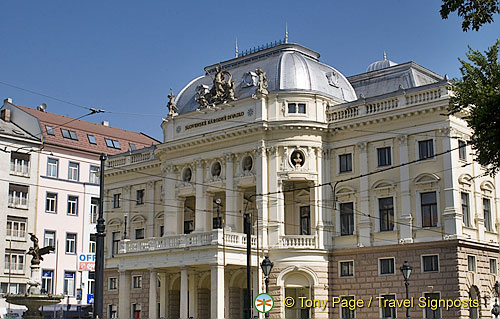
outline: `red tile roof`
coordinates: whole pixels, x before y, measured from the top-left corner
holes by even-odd
[[[61,115],[27,107],[16,105],[18,107],[39,119],[43,132],[45,143],[74,148],[84,151],[88,151],[98,153],[105,153],[111,155],[128,151],[130,147],[128,143],[134,143],[137,149],[160,143],[158,141],[142,133],[135,132],[94,123],[89,121],[79,120]],[[63,137],[61,129],[68,129],[76,132],[78,140],[74,140]],[[105,138],[118,141],[120,145],[120,149],[112,148],[106,146]],[[47,135],[46,124],[52,127],[55,135]],[[88,135],[94,135],[97,144],[89,143]]]

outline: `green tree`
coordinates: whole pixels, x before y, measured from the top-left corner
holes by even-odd
[[[494,174],[500,171],[500,63],[498,54],[500,43],[500,38],[493,46],[486,50],[484,55],[480,52],[469,47],[469,52],[465,54],[470,62],[460,59],[461,65],[460,70],[462,75],[462,79],[452,81],[453,96],[451,97],[449,110],[451,114],[462,112],[467,123],[474,131],[471,140],[471,144],[479,163],[484,166],[488,167],[489,173]]]
[[[458,16],[463,17],[462,27],[463,31],[467,31],[471,28],[476,31],[484,24],[493,22],[493,15],[500,13],[500,0],[443,0],[440,12],[442,18],[447,19],[450,13],[457,11]]]

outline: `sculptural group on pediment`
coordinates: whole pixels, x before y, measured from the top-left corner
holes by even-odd
[[[227,71],[222,71],[222,68],[219,64],[216,69],[216,73],[213,82],[213,86],[209,89],[207,85],[201,85],[197,87],[197,90],[195,100],[200,106],[200,109],[210,108],[216,105],[223,104],[232,101],[236,100],[234,93],[234,81],[232,81],[232,75]]]

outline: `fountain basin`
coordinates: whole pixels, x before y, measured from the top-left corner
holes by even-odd
[[[57,304],[65,297],[62,295],[56,295],[34,294],[28,294],[26,295],[6,295],[5,298],[7,302],[12,304],[25,306],[28,308],[23,314],[23,319],[42,319],[43,316],[40,310],[39,310],[41,306],[45,306]]]

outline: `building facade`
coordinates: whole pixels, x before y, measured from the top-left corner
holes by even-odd
[[[36,214],[30,219],[41,246],[54,246],[56,251],[45,256],[41,266],[41,290],[46,293],[55,294],[64,294],[65,298],[59,305],[44,308],[48,315],[56,315],[64,311],[64,318],[81,316],[82,307],[90,311],[93,300],[95,281],[94,266],[95,262],[96,226],[99,203],[99,178],[100,164],[99,157],[101,153],[112,154],[150,146],[157,141],[143,134],[110,127],[108,122],[98,124],[47,112],[47,106],[43,104],[35,109],[14,104],[10,101],[6,101],[1,109],[10,111],[12,121],[43,142],[36,168],[33,200],[33,204]]]
[[[38,179],[39,153],[41,146],[40,138],[35,137],[12,122],[10,112],[2,110],[0,122],[0,161],[5,169],[0,170],[0,206],[2,210],[0,217],[0,248],[4,256],[0,267],[0,290],[2,294],[8,293],[21,294],[26,293],[26,284],[30,274],[30,269],[25,254],[31,244],[28,234],[35,232],[35,218],[37,205],[36,200],[36,187]],[[3,298],[0,298],[0,315],[2,316],[8,313],[22,314],[21,307],[7,304]]]
[[[405,299],[405,285],[400,268],[406,260],[413,268],[410,279],[410,296],[416,300],[410,309],[411,318],[488,318],[494,301],[493,285],[497,281],[499,209],[498,177],[490,177],[474,160],[468,141],[472,133],[461,116],[447,115],[450,93],[447,79],[413,62],[398,64],[385,59],[371,64],[365,73],[347,78],[334,68],[320,62],[318,53],[299,45],[284,43],[206,67],[206,75],[193,80],[174,98],[170,95],[169,114],[162,124],[164,143],[151,148],[111,157],[106,164],[105,196],[114,200],[106,203],[107,237],[104,312],[107,318],[246,318],[250,310],[255,316],[258,312],[247,302],[249,289],[252,299],[264,289],[262,272],[259,266],[265,255],[273,261],[269,290],[275,301],[270,318],[399,318],[405,316],[405,306],[392,306],[391,301]],[[251,287],[246,285],[247,241],[244,231],[245,213],[251,220]],[[459,301],[457,307],[434,306],[438,299]]]

